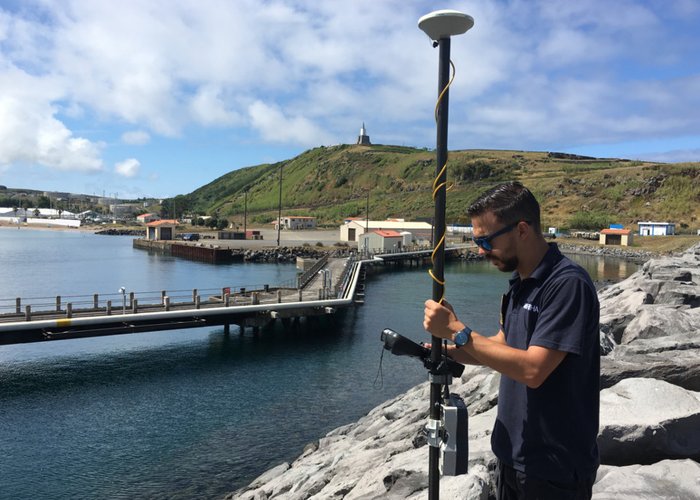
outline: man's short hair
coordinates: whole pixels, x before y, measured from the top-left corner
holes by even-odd
[[[468,209],[467,214],[471,217],[480,216],[490,211],[497,217],[499,221],[507,225],[522,221],[528,221],[537,232],[541,232],[539,204],[533,194],[518,181],[510,181],[496,186],[488,190],[476,199]]]

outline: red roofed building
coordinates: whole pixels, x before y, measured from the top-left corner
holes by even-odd
[[[174,230],[178,222],[177,220],[168,220],[164,219],[162,220],[154,221],[146,224],[146,239],[153,240],[170,240],[174,239]]]
[[[631,246],[633,237],[631,230],[623,229],[604,229],[600,231],[599,243],[602,245],[612,245]]]
[[[137,216],[137,221],[144,223],[148,223],[160,220],[160,218],[157,214],[145,213],[147,214],[142,214]]]
[[[376,229],[377,230],[372,230],[368,233],[360,235],[358,244],[358,248],[362,250],[367,250],[376,253],[396,251],[400,251],[403,245],[404,239],[404,235],[396,230]]]
[[[429,240],[432,233],[432,225],[426,222],[407,222],[397,219],[379,221],[373,220],[367,221],[360,218],[347,222],[340,226],[340,241],[359,241],[359,237],[368,231],[377,230],[394,230],[400,232],[410,232],[416,240]]]

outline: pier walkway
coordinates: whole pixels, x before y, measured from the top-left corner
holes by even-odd
[[[311,269],[292,282],[278,286],[260,285],[253,287],[224,287],[220,289],[179,291],[137,292],[81,296],[22,299],[0,299],[0,345],[138,332],[223,325],[227,331],[230,325],[258,328],[278,319],[286,322],[304,317],[332,314],[337,308],[352,306],[360,274],[361,262],[350,258],[323,258]]]
[[[338,309],[364,303],[364,264],[423,261],[430,258],[432,248],[410,251],[372,254],[342,258],[324,257],[292,282],[274,286],[223,287],[219,289],[136,292],[53,297],[0,299],[0,345],[163,330],[191,328],[222,325],[227,333],[232,324],[243,330],[248,327],[260,328],[278,319],[285,323],[301,318],[332,314]],[[463,251],[462,246],[446,248],[446,253]]]

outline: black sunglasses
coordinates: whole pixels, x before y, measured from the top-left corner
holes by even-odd
[[[530,221],[518,221],[507,226],[489,235],[481,237],[472,237],[472,241],[479,247],[487,251],[491,251],[493,247],[490,242],[495,238],[501,235],[511,231],[521,222],[525,222],[530,225]]]

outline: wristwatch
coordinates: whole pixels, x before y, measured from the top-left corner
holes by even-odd
[[[459,348],[467,344],[470,340],[472,331],[473,330],[466,326],[454,335],[453,340],[454,344]]]

